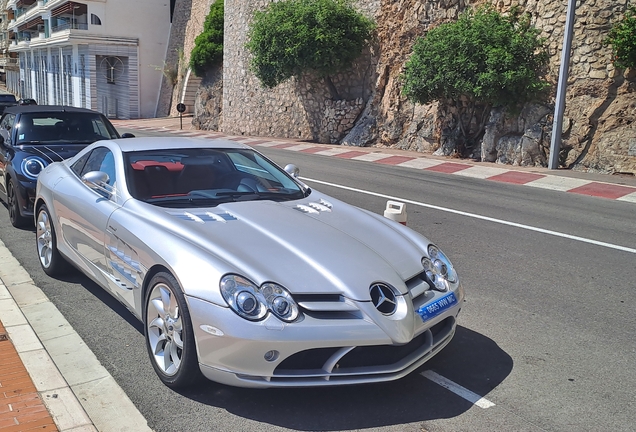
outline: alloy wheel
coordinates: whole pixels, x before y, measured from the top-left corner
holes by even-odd
[[[179,370],[184,352],[184,345],[182,337],[183,329],[182,319],[175,294],[169,286],[163,283],[159,283],[153,287],[147,306],[147,330],[148,341],[155,362],[161,371],[167,375],[175,375]]]
[[[44,268],[49,268],[51,264],[53,253],[52,244],[53,238],[50,220],[48,213],[45,211],[41,211],[38,216],[36,227],[37,246],[38,254],[41,263]]]

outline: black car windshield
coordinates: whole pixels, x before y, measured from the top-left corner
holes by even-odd
[[[15,103],[17,102],[15,97],[14,95],[6,94],[0,94],[0,102],[4,103],[8,102],[11,103]]]
[[[82,112],[29,112],[20,114],[17,133],[17,144],[51,144],[55,143],[74,144],[89,144],[98,140],[118,138],[117,132],[107,119],[98,113]]]
[[[128,189],[131,195],[136,199],[159,206],[179,208],[208,207],[228,202],[262,200],[282,201],[300,199],[310,192],[291,178],[288,174],[257,152],[246,149],[225,149],[197,148],[195,149],[179,149],[125,152]]]

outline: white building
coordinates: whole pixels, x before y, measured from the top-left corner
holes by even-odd
[[[10,44],[8,50],[19,54],[19,71],[7,71],[7,89],[22,98],[33,98],[40,104],[69,105],[97,110],[112,118],[129,119],[155,117],[162,80],[162,72],[170,30],[171,13],[175,1],[151,0],[92,0],[82,1],[56,0],[8,0],[6,7]]]

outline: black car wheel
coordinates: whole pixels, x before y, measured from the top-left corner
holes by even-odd
[[[17,194],[17,189],[15,185],[13,180],[10,180],[7,186],[7,201],[10,221],[13,226],[18,228],[25,227],[29,223],[29,219],[21,215],[19,206],[19,202]]]
[[[199,368],[193,330],[186,300],[176,279],[170,274],[166,272],[160,272],[154,276],[150,282],[146,297],[145,330],[146,344],[152,365],[162,382],[169,387],[174,388],[186,387],[191,385],[202,376]]]
[[[39,210],[36,225],[36,242],[38,255],[43,271],[50,276],[61,275],[68,272],[70,265],[60,253],[57,247],[57,239],[53,223],[46,205],[42,205]]]

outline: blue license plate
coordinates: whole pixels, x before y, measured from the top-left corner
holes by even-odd
[[[417,311],[424,322],[442,313],[451,307],[457,304],[457,299],[454,293],[449,293],[449,294],[432,303],[425,305],[421,306]]]

